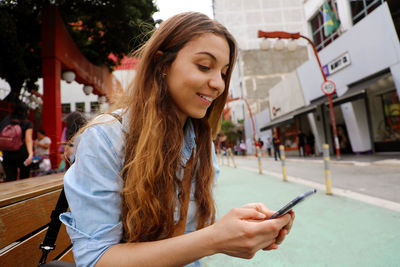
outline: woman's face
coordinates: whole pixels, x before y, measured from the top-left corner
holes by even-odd
[[[193,39],[184,46],[178,53],[176,58],[171,65],[166,71],[166,80],[169,92],[179,113],[179,118],[183,126],[186,121],[187,117],[198,118],[203,118],[208,108],[216,98],[222,94],[225,88],[225,78],[229,65],[229,46],[225,38],[219,36],[211,33],[207,33]]]

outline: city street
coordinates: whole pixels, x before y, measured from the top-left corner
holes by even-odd
[[[400,154],[390,156],[348,156],[339,161],[332,155],[330,163],[332,187],[346,194],[356,193],[400,204],[400,164]],[[286,162],[287,175],[290,179],[301,180],[297,182],[305,182],[307,181],[319,184],[324,188],[325,187],[324,164],[321,157],[310,157],[306,158],[292,157],[287,157]],[[263,173],[282,178],[282,169],[280,161],[275,161],[272,157],[262,156],[262,165]],[[251,170],[258,171],[258,162],[256,156],[247,156],[245,157],[235,156],[235,162],[239,168],[245,168]],[[224,156],[224,164],[227,165],[227,158]],[[231,160],[229,165],[232,166]]]
[[[220,266],[398,266],[400,259],[398,252],[400,245],[400,212],[372,205],[337,194],[327,195],[320,189],[317,194],[295,208],[296,218],[292,230],[278,250],[265,252],[260,250],[252,260],[239,259],[220,254],[203,259],[202,264],[207,267]],[[313,187],[291,181],[285,182],[270,174],[258,175],[255,158],[246,157],[235,160],[239,168],[229,167],[225,165],[221,167],[221,175],[217,182],[216,197],[218,215],[222,216],[232,208],[251,202],[262,202],[272,209],[277,210],[298,195]],[[376,170],[369,175],[366,175],[377,167],[357,167],[351,172],[345,174],[347,166],[332,164],[332,178],[334,186],[339,186],[351,185],[359,189],[366,188],[364,192],[373,192],[376,196],[385,186],[377,191],[371,190],[369,182],[374,173],[379,175],[379,180],[387,179],[389,184],[394,177],[395,170],[390,170],[388,177]],[[296,175],[303,178],[312,177],[311,181],[323,182],[323,168],[314,163],[298,163],[290,167],[288,161],[288,173],[289,177],[298,168]],[[278,172],[281,164],[270,160],[263,159],[263,168]],[[364,181],[369,184],[361,186],[349,181],[349,179]],[[339,178],[339,173],[346,177]],[[392,187],[391,192],[397,190]]]

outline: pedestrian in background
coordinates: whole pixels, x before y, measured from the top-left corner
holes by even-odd
[[[264,143],[261,138],[258,138],[257,143],[256,141],[256,145],[261,151],[264,145]]]
[[[246,145],[243,140],[241,140],[239,146],[241,151],[241,155],[246,155],[247,149]]]
[[[74,162],[74,157],[73,150],[74,152],[73,138],[76,133],[87,123],[87,120],[83,114],[79,112],[76,111],[71,113],[67,116],[65,120],[66,124],[65,129],[64,128],[65,134],[64,139],[62,143],[64,147],[63,151],[63,155],[64,159],[66,162],[66,169],[68,169],[71,163]]]
[[[315,138],[312,132],[311,131],[307,137],[307,143],[310,147],[310,155],[313,156],[315,155]]]
[[[34,152],[35,156],[47,156],[50,154],[50,150],[51,140],[48,136],[46,136],[45,132],[43,129],[39,129],[37,132],[37,138],[34,142]]]
[[[259,250],[277,249],[291,227],[294,217],[292,212],[276,219],[264,220],[274,213],[260,203],[248,204],[241,208],[233,209],[215,223],[215,207],[212,190],[219,171],[212,141],[218,132],[223,109],[227,100],[229,83],[237,52],[235,41],[224,26],[200,13],[186,12],[172,17],[161,24],[140,51],[140,61],[133,85],[125,94],[112,113],[100,116],[83,129],[74,142],[76,153],[75,161],[64,176],[65,192],[72,212],[62,214],[61,219],[66,225],[73,244],[74,259],[78,266],[181,266],[186,265],[199,266],[199,258],[218,253],[224,253],[235,257],[250,258]]]
[[[28,178],[30,175],[30,165],[32,161],[33,155],[33,145],[32,134],[33,124],[28,119],[28,113],[29,109],[27,105],[22,102],[18,102],[15,107],[11,115],[6,117],[0,124],[0,130],[1,132],[5,126],[12,124],[19,124],[21,128],[21,138],[22,144],[18,150],[12,151],[3,151],[3,166],[6,176],[6,181],[12,181],[17,180],[19,172],[19,178],[22,179]]]
[[[301,130],[299,130],[297,136],[297,140],[299,155],[300,157],[304,157],[305,155],[306,136]]]
[[[273,155],[271,154],[272,148],[272,142],[270,137],[268,137],[267,140],[266,144],[267,148],[267,152],[268,156],[269,156]]]
[[[276,161],[281,158],[280,151],[279,147],[280,147],[281,142],[278,136],[277,132],[276,132],[273,137],[272,141],[274,150],[274,155],[275,161]]]
[[[51,169],[51,162],[49,157],[50,153],[51,138],[50,140],[50,138],[46,136],[45,132],[42,128],[37,131],[37,139],[33,141],[34,145],[34,153],[35,155],[32,162],[31,171],[33,172],[33,176],[47,174]]]

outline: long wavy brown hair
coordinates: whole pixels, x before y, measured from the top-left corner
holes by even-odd
[[[162,23],[136,55],[140,57],[140,61],[135,78],[131,87],[124,94],[116,106],[118,108],[125,108],[129,119],[129,128],[126,134],[125,162],[122,172],[124,183],[122,194],[122,218],[124,229],[124,242],[134,242],[156,240],[171,237],[174,231],[174,206],[178,195],[178,200],[182,206],[182,195],[190,193],[182,191],[182,182],[177,176],[177,170],[184,167],[181,161],[181,152],[184,136],[176,108],[168,92],[166,83],[163,76],[163,71],[171,65],[178,53],[190,40],[206,33],[213,33],[226,39],[230,49],[230,60],[223,94],[218,97],[209,108],[204,118],[200,119],[192,119],[195,133],[196,147],[193,162],[197,163],[195,189],[195,199],[198,211],[197,216],[197,229],[202,228],[214,222],[215,216],[215,210],[212,189],[214,178],[214,171],[212,163],[211,147],[212,139],[218,133],[222,111],[227,100],[229,82],[237,53],[236,43],[233,37],[224,26],[203,14],[195,12],[188,12],[176,15]]]

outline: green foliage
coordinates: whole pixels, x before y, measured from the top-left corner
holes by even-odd
[[[7,97],[7,101],[16,102],[23,84],[27,90],[37,90],[35,83],[41,76],[41,56],[40,46],[41,12],[44,5],[50,3],[58,6],[62,18],[73,39],[83,54],[92,63],[96,65],[105,65],[111,70],[116,64],[107,57],[112,53],[120,60],[125,55],[142,44],[148,38],[148,32],[153,29],[155,23],[151,15],[157,10],[151,0],[19,0],[2,0],[0,4],[0,77],[4,79],[10,84],[12,91]]]
[[[238,135],[236,131],[235,130],[235,126],[232,122],[228,120],[225,120],[221,122],[221,133],[228,137],[227,138],[231,144],[235,144],[238,139]]]

